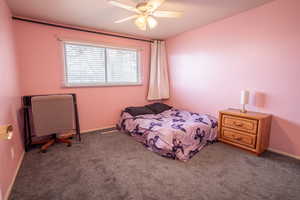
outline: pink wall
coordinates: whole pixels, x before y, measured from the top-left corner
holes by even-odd
[[[16,30],[16,38],[22,85],[22,95],[53,93],[68,93],[75,92],[78,96],[81,130],[95,129],[115,125],[119,117],[121,110],[126,107],[132,105],[142,105],[147,103],[146,98],[148,81],[149,67],[149,43],[139,41],[110,37],[87,33],[62,29],[23,22],[15,21],[13,26]],[[102,87],[78,88],[62,88],[63,74],[63,67],[62,48],[61,44],[56,38],[57,36],[61,38],[65,38],[74,40],[92,42],[129,47],[137,47],[141,49],[141,58],[143,81],[143,86]]]
[[[247,89],[260,99],[247,107],[252,110],[271,113],[274,115],[271,133],[270,148],[299,156],[300,152],[300,110],[299,106],[300,98],[299,88],[300,84],[300,26],[299,22],[300,16],[300,0],[277,0],[263,6],[201,28],[181,34],[167,40],[167,45],[172,91],[171,103],[177,106],[196,111],[217,115],[218,110],[233,107],[239,108],[239,97],[241,89]]]
[[[6,4],[3,0],[0,0],[0,76],[0,125],[13,124],[14,128],[14,134],[12,140],[0,140],[0,200],[5,199],[8,194],[8,191],[11,184],[16,171],[16,168],[18,164],[23,151],[23,149],[20,134],[19,134],[17,114],[20,107],[20,100],[18,76],[16,65],[16,61],[14,45],[13,29],[10,10],[8,8]]]

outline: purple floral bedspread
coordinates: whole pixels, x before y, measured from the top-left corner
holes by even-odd
[[[119,129],[128,133],[138,141],[144,144],[148,149],[165,157],[186,161],[191,158],[197,153],[206,145],[215,141],[217,136],[217,119],[211,116],[203,114],[194,113],[182,110],[175,109],[171,109],[156,115],[150,114],[133,117],[129,113],[125,112],[122,113],[121,118],[118,124]]]

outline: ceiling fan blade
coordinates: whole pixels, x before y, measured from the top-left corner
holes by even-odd
[[[127,10],[139,13],[141,12],[134,7],[127,5],[124,4],[117,1],[111,0],[107,1],[112,5],[116,7],[122,8]]]
[[[181,17],[183,13],[182,12],[168,11],[155,11],[152,15],[156,17],[167,18],[177,18]]]
[[[150,9],[148,10],[152,12],[154,11],[160,7],[162,3],[164,3],[165,0],[149,0],[147,4],[147,7],[148,5]]]
[[[121,23],[129,20],[134,19],[138,17],[138,15],[134,15],[120,20],[118,20],[113,23]]]

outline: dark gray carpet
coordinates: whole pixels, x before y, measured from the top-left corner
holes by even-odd
[[[75,144],[69,148],[62,144],[55,145],[45,154],[38,153],[37,149],[26,154],[11,195],[10,199],[17,200],[128,200],[222,200],[228,199],[249,200],[269,199],[276,200],[300,200],[300,161],[268,152],[259,157],[249,153],[221,143],[209,145],[189,161],[185,163],[161,157],[147,150],[129,136],[117,132],[109,134],[86,134],[82,136],[83,140],[82,144]]]

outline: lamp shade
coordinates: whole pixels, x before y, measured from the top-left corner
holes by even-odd
[[[147,28],[147,20],[145,16],[139,16],[135,21],[135,25],[140,29],[145,31]]]
[[[248,104],[249,102],[249,91],[245,90],[243,90],[241,91],[240,104]]]
[[[158,23],[153,17],[149,16],[147,19],[148,24],[150,29],[152,29],[156,27]]]

